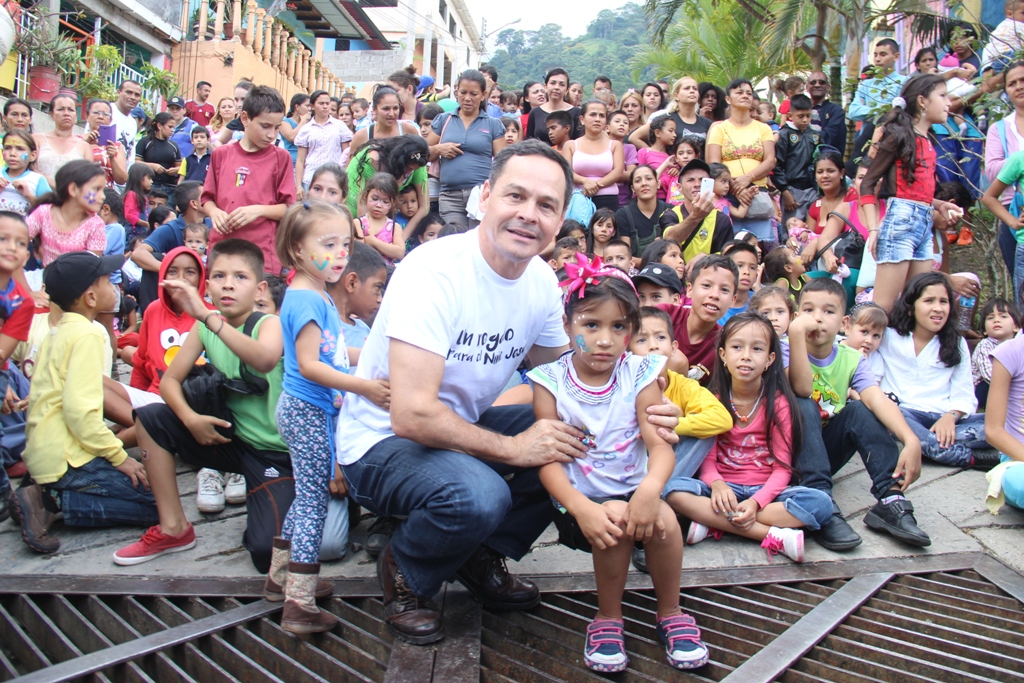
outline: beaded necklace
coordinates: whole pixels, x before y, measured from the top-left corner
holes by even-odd
[[[736,408],[736,406],[733,400],[731,387],[729,391],[729,398],[732,411],[739,419],[743,423],[747,423],[751,417],[755,414],[765,393],[765,385],[763,381],[760,393],[752,408],[748,414],[744,416],[739,414]]]

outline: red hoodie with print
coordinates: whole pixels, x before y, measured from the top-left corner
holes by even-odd
[[[152,302],[145,310],[139,333],[138,347],[133,357],[134,367],[130,382],[130,386],[153,393],[159,393],[160,380],[187,337],[195,321],[193,317],[184,312],[179,314],[175,313],[171,300],[164,288],[159,288],[157,300]],[[164,255],[159,272],[159,280],[163,281],[172,262],[181,254],[187,254],[195,260],[199,273],[198,293],[205,297],[206,275],[202,261],[196,253],[187,247],[177,247]]]

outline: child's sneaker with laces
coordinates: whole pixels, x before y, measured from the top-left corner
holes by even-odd
[[[768,534],[762,542],[761,547],[765,549],[770,562],[774,554],[782,553],[795,562],[802,563],[804,558],[804,535],[802,530],[789,528],[781,528],[772,526],[769,530]]]
[[[198,510],[205,514],[215,514],[223,511],[225,507],[224,480],[219,471],[207,468],[201,468],[197,474],[197,491],[196,502]]]
[[[622,620],[595,620],[588,625],[584,654],[585,664],[592,670],[607,673],[614,673],[623,671],[628,667],[629,659],[625,652],[624,637],[624,624]]]
[[[193,548],[196,544],[196,539],[193,526],[190,524],[187,530],[178,536],[170,536],[163,533],[159,525],[155,525],[147,530],[140,540],[117,551],[113,554],[114,563],[121,566],[130,566],[143,563],[168,553],[179,552]]]
[[[685,541],[686,545],[693,545],[706,539],[709,535],[717,541],[721,538],[723,532],[717,529],[712,529],[707,526],[691,520]]]
[[[242,474],[234,473],[225,473],[223,491],[225,502],[230,505],[240,505],[246,502],[247,487],[245,479]]]
[[[666,647],[667,660],[670,665],[678,669],[695,669],[705,665],[709,660],[709,651],[701,639],[701,632],[692,616],[684,613],[658,619],[657,630],[659,638]]]

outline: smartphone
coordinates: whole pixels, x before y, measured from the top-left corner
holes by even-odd
[[[116,142],[117,133],[116,132],[116,125],[100,125],[98,131],[98,138],[97,143],[100,147]]]
[[[700,195],[703,196],[710,195],[714,193],[715,179],[708,177],[701,180]]]

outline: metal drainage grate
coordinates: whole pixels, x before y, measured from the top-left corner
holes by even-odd
[[[383,623],[383,609],[372,580],[340,580],[333,598],[322,603],[342,620],[335,631],[305,639],[290,637],[277,625],[280,605],[260,601],[257,581],[103,580],[8,577],[0,588],[0,679],[36,683],[66,680],[220,682],[384,681],[388,683],[534,683],[608,680],[586,669],[581,656],[586,625],[598,609],[591,576],[537,576],[544,600],[534,611],[517,613],[485,613],[460,586],[449,586],[439,598],[444,612],[446,638],[435,646],[417,647],[394,641]],[[630,668],[614,680],[628,681],[825,682],[920,683],[1024,680],[1024,578],[980,552],[940,556],[684,572],[681,603],[695,617],[711,650],[711,663],[693,674],[669,668],[654,628],[656,604],[647,576],[630,575],[624,602]]]
[[[390,655],[391,637],[383,626],[381,602],[368,598],[333,598],[327,605],[341,620],[340,626],[330,633],[309,641],[293,638],[279,628],[277,614],[281,606],[260,600],[225,597],[140,597],[109,595],[20,594],[0,597],[0,681],[23,676],[19,681],[93,680],[100,681],[195,681],[201,683],[228,681],[383,681]]]

